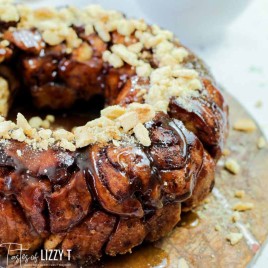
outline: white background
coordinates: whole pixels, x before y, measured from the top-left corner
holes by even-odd
[[[94,0],[79,0],[75,1],[61,0],[53,1],[49,0],[37,1],[29,1],[23,1],[36,5],[47,5],[51,3],[55,5],[59,5],[74,4],[82,6],[90,3],[101,3],[106,7],[120,10],[126,13],[130,16],[140,18],[142,17],[151,22],[160,24],[174,31],[179,36],[183,37],[181,41],[187,45],[207,62],[218,82],[228,91],[240,101],[254,117],[262,128],[268,138],[268,26],[268,0],[162,0]],[[268,268],[268,247],[266,247],[254,267],[263,268]],[[237,15],[236,19],[227,26],[226,19],[233,17]],[[256,107],[256,102],[262,102],[262,107]],[[185,8],[182,13],[180,6]],[[181,20],[179,25],[177,25],[179,19]],[[209,18],[213,20],[212,24]]]

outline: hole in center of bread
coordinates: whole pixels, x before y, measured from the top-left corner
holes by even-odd
[[[17,113],[21,113],[25,116],[28,121],[33,117],[37,116],[44,120],[47,115],[53,115],[55,118],[55,122],[50,125],[51,129],[63,128],[70,131],[75,127],[85,125],[89,121],[97,118],[100,116],[100,112],[104,107],[104,96],[97,95],[88,101],[78,101],[74,106],[69,109],[54,110],[48,109],[37,109],[33,104],[30,98],[25,99],[19,97],[15,99],[13,104],[9,112],[8,116],[8,120],[16,121]]]

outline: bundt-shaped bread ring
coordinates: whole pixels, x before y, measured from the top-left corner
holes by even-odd
[[[119,12],[104,10],[96,5],[80,10],[74,7],[58,9],[47,8],[32,10],[28,7],[14,5],[5,0],[0,2],[0,105],[0,111],[4,117],[0,117],[0,243],[19,243],[31,251],[44,247],[48,249],[61,248],[67,254],[70,249],[72,259],[97,260],[104,254],[111,255],[124,254],[145,240],[155,241],[169,233],[179,221],[181,210],[187,211],[199,204],[211,190],[214,184],[215,164],[220,156],[227,133],[227,122],[228,108],[214,81],[201,62],[170,33],[155,25],[149,26],[143,20],[127,19]],[[30,97],[37,109],[46,108],[54,109],[69,108],[79,99],[88,100],[97,94],[104,95],[107,107],[101,111],[101,117],[74,129],[72,133],[62,129],[53,130],[34,127],[19,113],[15,124],[5,118],[16,95]]]

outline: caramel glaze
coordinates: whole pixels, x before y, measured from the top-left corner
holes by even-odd
[[[193,65],[203,79],[202,97],[189,99],[192,109],[183,107],[175,99],[171,99],[168,114],[158,113],[153,120],[145,124],[149,132],[152,143],[150,147],[133,144],[115,146],[111,143],[90,145],[73,153],[55,148],[51,148],[45,151],[36,151],[25,144],[11,140],[0,144],[0,243],[22,243],[24,247],[34,250],[42,246],[45,240],[52,234],[56,234],[62,238],[56,246],[65,250],[72,249],[72,259],[96,260],[104,254],[113,255],[126,253],[145,240],[154,241],[164,236],[174,228],[180,219],[181,208],[187,211],[202,201],[211,190],[214,184],[215,163],[220,156],[223,144],[226,136],[228,108],[219,90],[198,60],[191,54],[184,65]],[[125,42],[118,33],[113,33],[112,43],[107,45],[95,34],[85,36],[83,27],[74,28],[82,40],[89,43],[93,48],[93,55],[90,60],[82,62],[77,60],[75,51],[68,55],[64,44],[52,47],[46,46],[37,30],[20,30],[8,31],[6,26],[0,26],[4,36],[10,43],[9,47],[1,49],[0,53],[10,53],[0,67],[0,73],[8,80],[13,91],[19,88],[19,92],[29,92],[37,108],[49,107],[53,109],[68,108],[78,99],[88,99],[97,94],[104,95],[108,104],[117,104],[126,105],[134,101],[143,102],[142,96],[137,95],[136,83],[148,88],[149,81],[135,77],[135,70],[127,65],[122,68],[115,69],[102,62],[101,54],[112,44]],[[11,79],[16,74],[18,83]],[[149,58],[152,65],[157,65]],[[132,35],[129,42],[135,39]]]
[[[179,227],[182,227],[190,229],[190,228],[194,228],[198,226],[200,222],[200,219],[197,213],[193,211],[189,211],[181,214],[181,219],[179,223],[178,224]]]

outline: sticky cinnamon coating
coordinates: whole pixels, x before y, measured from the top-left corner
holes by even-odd
[[[16,95],[30,98],[37,109],[69,109],[80,100],[86,101],[97,95],[104,96],[106,109],[101,111],[101,117],[77,128],[73,133],[62,130],[54,131],[32,128],[21,114],[16,125],[0,116],[0,244],[16,242],[33,252],[41,247],[63,249],[66,257],[70,249],[72,260],[96,261],[106,254],[112,256],[129,252],[144,241],[155,241],[167,235],[180,221],[181,212],[190,210],[204,200],[214,186],[216,164],[222,153],[228,130],[228,107],[214,80],[200,60],[181,44],[171,33],[153,25],[148,25],[141,20],[128,20],[120,13],[91,7],[82,12],[72,7],[58,10],[44,9],[34,11],[8,4],[3,4],[6,9],[13,11],[0,16],[0,83],[6,94],[0,95],[0,100],[5,106],[0,112],[6,116]],[[56,23],[58,27],[51,27]]]

